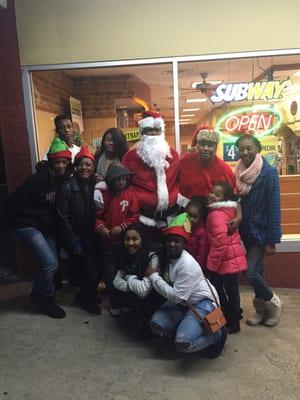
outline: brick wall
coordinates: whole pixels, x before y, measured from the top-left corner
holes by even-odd
[[[150,89],[146,84],[134,76],[132,75],[110,75],[108,76],[75,77],[73,80],[74,84],[74,97],[80,99],[82,103],[83,118],[110,118],[115,117],[115,110],[114,99],[127,98],[135,96],[139,97],[150,103]]]
[[[46,71],[44,72],[34,72],[33,75],[34,100],[36,109],[39,110],[49,112],[55,114],[69,113],[69,98],[73,92],[73,82],[71,77],[65,73],[60,71]]]
[[[0,8],[0,117],[0,132],[3,150],[8,190],[11,191],[21,183],[31,172],[31,161],[26,124],[24,103],[20,67],[19,52],[16,29],[14,4],[14,0],[8,0],[7,5],[7,9]],[[14,243],[13,239],[9,233],[5,232],[1,237],[1,264],[6,266],[23,274],[22,266],[27,265],[31,265],[32,259],[25,256],[20,249],[18,243]]]
[[[29,147],[26,124],[24,103],[20,67],[19,52],[16,29],[14,4],[14,0],[9,0],[7,9],[0,9],[0,102],[0,129],[3,148],[5,166],[7,178],[7,182],[9,190],[14,189],[31,171],[31,164]]]

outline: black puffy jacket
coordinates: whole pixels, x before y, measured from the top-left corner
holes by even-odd
[[[68,181],[63,184],[57,196],[57,202],[56,200],[60,235],[63,244],[69,252],[77,241],[85,242],[94,235],[95,229],[96,213],[96,209],[93,197],[95,184],[94,179],[90,180],[87,184],[82,184],[75,175]]]

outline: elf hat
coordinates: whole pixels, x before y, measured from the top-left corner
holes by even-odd
[[[72,156],[70,150],[69,150],[67,145],[64,141],[59,138],[55,138],[52,143],[48,151],[47,156],[48,160],[52,160],[58,158],[66,158],[70,160],[71,160]]]
[[[176,235],[182,237],[187,241],[189,239],[189,235],[191,231],[191,226],[189,218],[187,213],[185,212],[184,212],[175,217],[171,222],[168,227],[162,229],[162,231],[165,236],[172,235]]]
[[[164,125],[165,127],[164,121],[160,113],[151,111],[144,111],[142,115],[142,119],[138,122],[141,133],[146,128],[155,128],[160,129],[164,132]]]
[[[77,153],[75,157],[74,162],[75,166],[79,162],[81,158],[90,158],[95,164],[95,159],[93,155],[90,151],[87,145],[83,144],[79,152]]]

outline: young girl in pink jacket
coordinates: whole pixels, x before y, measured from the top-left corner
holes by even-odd
[[[240,298],[238,282],[238,274],[246,269],[246,261],[245,252],[238,231],[228,236],[228,222],[236,216],[236,211],[237,203],[231,187],[227,182],[218,182],[213,187],[208,197],[209,211],[206,224],[209,243],[209,251],[207,261],[207,268],[209,272],[209,279],[216,288],[220,298],[220,302],[227,320],[227,328],[229,333],[235,333],[240,331]]]
[[[186,244],[186,249],[196,260],[200,265],[204,273],[206,273],[206,266],[208,250],[208,238],[206,230],[207,204],[207,198],[198,196],[192,198],[189,202],[186,207],[186,211],[189,217],[191,224],[191,232],[188,240]]]

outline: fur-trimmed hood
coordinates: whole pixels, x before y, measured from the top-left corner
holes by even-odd
[[[237,203],[238,202],[229,200],[230,201],[226,201],[218,202],[208,205],[209,209],[213,209],[230,208],[237,208]]]

